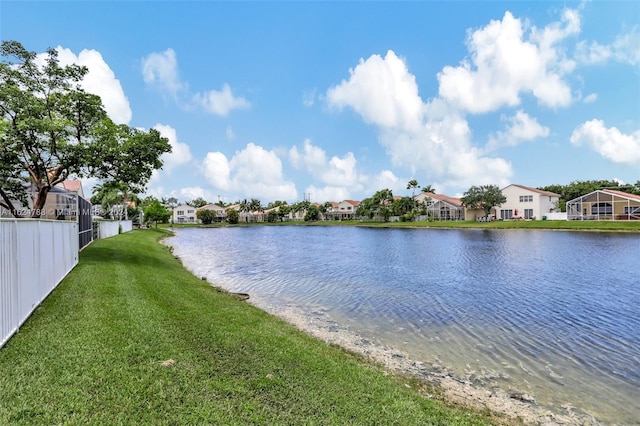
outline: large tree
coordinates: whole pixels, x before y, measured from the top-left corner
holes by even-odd
[[[465,207],[482,209],[488,217],[493,207],[501,205],[507,201],[505,197],[497,185],[483,185],[481,186],[472,186],[464,195],[460,200]]]
[[[171,150],[170,143],[155,130],[147,132],[114,123],[109,119],[99,96],[85,92],[80,84],[89,69],[76,65],[60,66],[56,49],[49,49],[42,65],[35,52],[28,51],[17,41],[3,41],[0,47],[0,174],[0,205],[8,210],[16,217],[20,216],[18,207],[28,205],[29,192],[32,197],[31,217],[39,216],[50,190],[70,176],[85,177],[92,176],[107,181],[115,181],[126,186],[125,194],[142,192],[153,171],[161,167],[160,155]]]
[[[163,223],[168,221],[171,215],[171,212],[157,200],[153,200],[149,206],[144,209],[145,222],[155,222],[156,229],[159,222]]]

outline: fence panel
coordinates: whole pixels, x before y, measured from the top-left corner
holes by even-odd
[[[132,220],[122,221],[110,221],[106,220],[96,222],[98,230],[97,235],[97,239],[102,239],[111,237],[116,235],[120,233],[128,232],[132,230]]]
[[[21,219],[0,219],[0,346],[1,348],[38,306],[78,262],[78,226],[77,222]]]

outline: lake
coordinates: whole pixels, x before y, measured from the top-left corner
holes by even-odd
[[[582,412],[606,424],[640,424],[640,234],[621,233],[543,231],[539,230],[385,229],[352,227],[256,226],[219,228],[181,228],[168,242],[189,270],[230,291],[248,293],[265,307],[291,306],[313,315],[320,313],[338,324],[380,344],[400,349],[414,359],[442,367],[479,385],[532,395],[537,403],[553,410]]]

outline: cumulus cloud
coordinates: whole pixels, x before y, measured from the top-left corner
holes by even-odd
[[[209,112],[215,115],[224,116],[228,115],[231,110],[238,109],[244,109],[249,107],[250,103],[244,98],[234,96],[230,87],[228,84],[224,84],[221,91],[212,90],[207,92],[194,94],[194,98],[195,102],[203,107],[205,111]]]
[[[320,188],[313,186],[316,193],[340,195],[347,199],[352,190],[357,191],[362,189],[360,182],[361,178],[357,170],[357,161],[353,153],[349,152],[342,157],[334,156],[328,159],[325,151],[321,148],[312,144],[310,140],[306,139],[303,143],[303,147],[299,151],[298,147],[294,146],[289,150],[289,159],[291,163],[295,168],[309,172],[316,179],[327,186]]]
[[[386,128],[416,128],[420,124],[422,117],[422,101],[418,95],[418,88],[414,76],[409,73],[404,61],[397,56],[393,51],[389,50],[384,58],[379,55],[372,55],[367,60],[361,59],[358,65],[353,69],[349,70],[350,76],[349,80],[344,80],[338,85],[328,90],[326,95],[329,105],[339,108],[349,106],[362,116],[365,121]]]
[[[177,103],[186,108],[198,107],[211,114],[222,116],[228,115],[232,110],[249,108],[252,104],[243,97],[234,95],[230,85],[225,83],[220,91],[212,90],[202,92],[190,93],[189,84],[181,80],[178,71],[177,55],[173,49],[168,49],[163,52],[149,54],[142,61],[142,72],[144,83],[157,88],[162,92],[172,97]]]
[[[74,64],[87,67],[88,71],[81,83],[82,88],[88,92],[99,96],[108,115],[116,124],[128,124],[132,117],[132,113],[129,102],[119,81],[116,77],[114,72],[104,60],[100,52],[93,50],[84,49],[76,56],[70,49],[59,46],[57,48],[59,63],[64,66]],[[39,54],[37,60],[43,64],[47,54]]]
[[[468,187],[473,184],[488,183],[506,183],[512,173],[510,164],[503,159],[484,157],[481,151],[471,144],[471,132],[465,117],[447,99],[437,98],[424,103],[420,97],[415,79],[401,59],[390,50],[384,58],[374,55],[366,60],[361,60],[355,69],[350,70],[350,78],[329,89],[326,97],[329,105],[337,108],[350,107],[360,114],[366,122],[376,125],[380,131],[380,141],[396,166],[408,167],[414,176],[418,171],[433,180],[441,180],[443,184]]]
[[[578,14],[571,10],[566,10],[560,22],[553,23],[542,29],[532,27],[527,36],[525,32],[527,25],[513,16],[512,12],[506,12],[502,20],[492,20],[486,27],[470,32],[466,43],[471,55],[457,67],[447,66],[438,74],[439,92],[441,97],[471,113],[481,113],[494,111],[503,106],[515,106],[521,104],[521,93],[530,93],[543,105],[555,108],[569,105],[572,100],[570,87],[562,78],[576,66],[572,61],[567,59],[558,44],[566,38],[580,32],[580,22]]]
[[[594,93],[592,93],[583,98],[583,103],[592,103],[596,101],[598,97],[598,95]]]
[[[490,136],[485,151],[491,151],[504,146],[514,146],[524,141],[531,141],[541,137],[545,137],[549,135],[550,131],[548,127],[540,125],[537,120],[520,109],[514,116],[501,118],[507,122],[506,131],[500,131],[495,134]]]
[[[222,152],[209,152],[203,163],[204,174],[210,184],[215,188],[226,191],[235,190],[242,196],[269,199],[292,200],[297,199],[297,193],[294,183],[284,180],[281,159],[272,151],[267,151],[263,147],[250,143],[243,150],[239,151],[229,160]]]
[[[162,136],[167,138],[171,146],[171,152],[165,153],[160,157],[163,162],[163,166],[162,170],[170,174],[175,167],[188,163],[193,158],[191,154],[189,145],[178,141],[176,130],[170,126],[161,124],[156,124],[154,127]]]
[[[575,128],[570,138],[570,142],[574,145],[579,146],[585,145],[601,155],[603,157],[615,163],[634,165],[640,165],[640,131],[636,131],[631,134],[625,134],[615,127],[607,128],[602,120],[592,119]]]
[[[366,189],[367,193],[373,194],[378,191],[382,189],[390,189],[393,191],[397,191],[406,188],[406,182],[399,179],[392,171],[388,170],[384,170],[368,179],[367,187]]]

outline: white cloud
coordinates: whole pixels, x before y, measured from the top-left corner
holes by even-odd
[[[401,181],[392,171],[388,170],[383,170],[376,175],[368,179],[366,192],[372,195],[376,192],[383,189],[390,189],[393,191],[397,191],[403,188],[406,188],[406,182]]]
[[[540,125],[536,119],[531,117],[522,110],[518,110],[514,116],[510,117],[503,117],[503,120],[507,122],[506,130],[503,132],[498,132],[494,135],[490,135],[485,151],[491,151],[503,146],[514,146],[523,141],[529,141],[534,140],[540,137],[545,137],[549,135],[550,131],[548,127]]]
[[[313,106],[315,102],[317,89],[313,88],[315,89],[309,91],[305,91],[303,94],[303,105],[309,107]]]
[[[163,52],[157,53],[152,53],[142,60],[142,67],[143,79],[146,84],[153,85],[166,92],[176,99],[180,91],[186,89],[185,84],[180,81],[178,71],[176,55],[174,49],[168,49]]]
[[[311,185],[306,188],[306,194],[311,198],[311,202],[316,202],[322,204],[327,201],[333,201],[338,202],[342,201],[346,199],[350,199],[351,195],[350,191],[346,187],[340,186],[330,186],[318,187]]]
[[[636,65],[640,64],[640,33],[637,26],[632,28],[629,32],[618,35],[612,43],[608,44],[601,44],[595,41],[589,43],[585,41],[578,43],[576,55],[577,59],[583,63],[590,64],[596,64],[603,63],[609,60],[614,60],[632,65]]]
[[[293,166],[298,169],[306,169],[314,174],[321,174],[327,162],[325,151],[320,147],[312,145],[310,140],[306,139],[303,143],[302,152],[299,152],[297,147],[293,146],[289,151],[289,159]]]
[[[583,103],[592,103],[596,101],[598,97],[599,96],[595,93],[592,93],[583,98]]]
[[[470,33],[466,44],[472,56],[456,67],[446,66],[438,75],[440,96],[452,103],[472,113],[481,113],[494,111],[503,106],[515,106],[521,103],[520,93],[532,93],[541,104],[554,108],[570,105],[572,98],[569,85],[563,80],[563,76],[574,68],[575,64],[565,58],[563,52],[557,44],[566,38],[579,32],[580,28],[579,16],[575,11],[566,10],[560,23],[553,23],[542,29],[531,27],[530,36],[527,40],[525,34],[526,24],[513,16],[511,12],[506,12],[501,21],[492,20],[487,26]]]
[[[414,76],[409,73],[405,64],[393,51],[389,50],[384,58],[379,55],[372,55],[367,60],[361,59],[355,69],[349,69],[350,76],[349,80],[343,80],[338,86],[328,89],[326,97],[329,105],[340,108],[349,106],[359,113],[366,122],[375,124],[381,127],[392,128],[396,127],[409,128],[416,128],[420,124],[422,117],[422,101],[418,95],[418,88]]]
[[[176,130],[170,126],[161,124],[156,124],[154,127],[162,136],[167,138],[171,146],[171,152],[162,154],[161,158],[163,165],[162,170],[170,174],[174,168],[187,163],[193,159],[190,150],[189,145],[178,141]]]
[[[474,184],[489,183],[506,183],[512,173],[510,164],[503,159],[483,157],[482,152],[471,144],[471,134],[467,121],[447,100],[436,98],[425,104],[419,96],[415,78],[397,56],[390,50],[384,59],[375,54],[366,61],[362,60],[356,68],[350,71],[350,79],[328,90],[327,99],[330,105],[338,107],[351,106],[366,121],[376,125],[380,131],[380,141],[396,166],[409,167],[413,176],[420,173],[430,180],[438,180],[444,184],[468,187]]]
[[[212,90],[204,93],[198,93],[194,95],[194,101],[205,109],[205,111],[209,112],[215,115],[224,116],[228,115],[229,112],[235,109],[246,109],[251,105],[247,100],[241,97],[235,97],[232,92],[231,88],[228,84],[224,84],[221,91]]]
[[[343,157],[334,156],[327,160],[327,156],[325,152],[322,148],[313,145],[309,139],[306,139],[303,144],[303,148],[300,152],[297,147],[293,146],[289,151],[289,159],[291,163],[295,168],[308,171],[314,178],[326,185],[323,189],[319,189],[315,186],[316,192],[320,191],[324,194],[332,194],[337,195],[342,194],[347,198],[352,190],[357,191],[361,190],[360,177],[357,170],[357,161],[353,153],[349,152]]]
[[[203,162],[203,168],[205,177],[210,185],[218,189],[225,191],[230,190],[230,165],[225,155],[220,152],[208,152]]]
[[[198,186],[193,187],[187,187],[179,189],[180,200],[185,202],[190,201],[197,198],[202,198],[210,202],[214,202],[217,201],[217,197],[214,201],[212,193]]]
[[[251,104],[246,99],[234,95],[229,84],[225,83],[220,91],[214,90],[189,94],[189,84],[180,80],[176,52],[171,48],[163,52],[150,54],[142,60],[142,72],[145,83],[156,87],[171,97],[185,108],[198,107],[211,114],[222,116],[228,115],[232,110],[249,108]]]
[[[229,141],[233,140],[235,138],[235,134],[232,127],[230,126],[228,126],[225,131],[226,137]]]
[[[58,46],[57,48],[59,63],[63,65],[75,64],[88,67],[88,71],[81,83],[82,87],[88,92],[100,96],[106,111],[110,118],[117,124],[128,124],[132,117],[132,112],[130,108],[129,102],[119,81],[109,66],[104,60],[100,52],[93,50],[83,49],[77,56],[69,49]],[[43,63],[46,54],[39,54],[38,60]]]
[[[585,145],[601,155],[603,157],[615,163],[634,165],[640,165],[640,130],[630,134],[625,134],[615,127],[607,128],[602,120],[593,119],[584,123],[576,128],[573,132],[570,138],[570,142],[574,145],[578,146]]]
[[[229,160],[221,152],[212,152],[208,153],[203,163],[205,178],[215,188],[226,191],[237,191],[240,196],[260,198],[267,200],[279,199],[284,200],[295,200],[297,196],[295,185],[291,182],[284,180],[282,172],[282,163],[278,156],[272,151],[268,151],[250,142],[243,150],[239,151]]]

